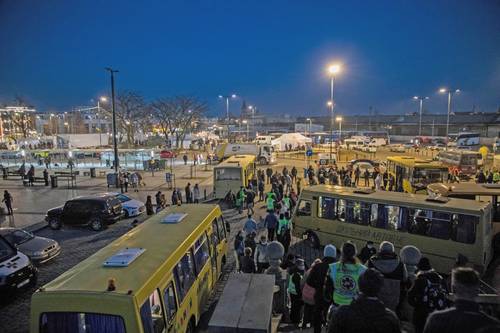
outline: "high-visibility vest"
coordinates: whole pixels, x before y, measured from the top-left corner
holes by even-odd
[[[288,197],[284,197],[282,200],[285,205],[289,208],[291,207],[291,205],[290,198]]]
[[[273,210],[274,208],[274,201],[273,197],[268,197],[266,201],[267,209],[269,210]]]
[[[349,264],[337,262],[329,265],[329,274],[334,284],[333,301],[338,305],[349,305],[352,301],[359,291],[359,287],[358,283],[360,275],[367,269],[364,265],[358,263],[356,264]]]
[[[282,235],[285,230],[289,228],[289,220],[288,220],[285,218],[279,220],[278,230],[278,234],[281,235]]]

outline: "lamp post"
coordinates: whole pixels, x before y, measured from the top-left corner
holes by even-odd
[[[337,116],[335,120],[339,123],[339,140],[341,143],[342,135],[342,124],[343,118],[341,116]]]
[[[101,122],[100,103],[101,102],[107,102],[107,97],[103,96],[102,96],[97,100],[97,116],[99,132],[100,146],[102,146],[101,131],[102,133]]]
[[[255,115],[256,107],[251,105],[248,108],[251,110],[252,114],[252,132],[255,132]]]
[[[453,94],[459,93],[460,92],[459,88],[454,90],[445,88],[441,88],[440,90],[439,88],[439,93],[445,94],[446,92],[448,95],[448,100],[447,113],[446,132],[446,144],[445,149],[446,151],[448,147],[449,135],[449,123],[451,111],[451,107],[452,99]]]
[[[423,102],[424,98],[425,100],[429,99],[429,97],[425,97],[415,96],[412,98],[419,101],[419,128],[418,135],[421,136],[422,134],[422,119],[423,106]]]
[[[230,99],[234,99],[238,96],[236,94],[232,94],[230,95],[219,95],[218,97],[221,99],[225,99],[226,109],[226,114],[227,132],[227,136],[229,140],[229,101]]]
[[[334,97],[334,86],[336,74],[338,74],[341,70],[341,65],[339,64],[333,64],[328,67],[328,71],[330,75],[330,99],[327,104],[330,108],[330,128],[331,132],[330,143],[330,160],[332,159],[333,151],[333,139],[334,117],[334,108],[335,104]]]
[[[248,120],[242,120],[242,123],[245,124],[246,124],[246,139],[248,142],[249,134],[249,125]]]
[[[306,131],[310,136],[311,134],[312,120],[311,118],[307,118],[306,121],[310,122],[309,123],[308,131]]]
[[[115,73],[119,72],[117,71],[119,70],[115,70],[109,67],[106,67],[105,70],[106,70],[110,73],[111,81],[111,85],[112,107],[112,126],[113,136],[114,158],[114,162],[116,177],[117,177],[118,172],[119,162],[117,142],[116,123],[115,100],[114,72]],[[119,185],[117,180],[116,183],[116,187],[120,186]]]

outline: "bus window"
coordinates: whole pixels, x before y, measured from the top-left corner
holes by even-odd
[[[195,243],[195,249],[194,253],[195,261],[196,268],[198,273],[202,270],[210,255],[209,252],[209,248],[206,236],[204,233]]]
[[[338,199],[337,202],[337,209],[336,214],[339,220],[343,222],[346,220],[346,204],[344,199]]]
[[[476,227],[479,222],[479,217],[467,215],[459,214],[453,214],[452,221],[452,232],[451,236],[452,240],[462,243],[471,244],[475,243],[476,233]]]
[[[168,287],[164,290],[164,301],[168,324],[171,325],[177,311],[177,306],[175,294],[175,291],[172,283],[170,283]]]
[[[218,230],[217,219],[214,219],[212,223],[212,227],[211,242],[216,245],[218,245],[220,241],[220,238]]]
[[[451,216],[449,213],[435,211],[431,211],[429,215],[431,216],[430,222],[430,226],[428,236],[436,238],[445,239],[449,239],[451,232],[451,222],[450,224]]]
[[[98,332],[108,332],[125,333],[125,327],[123,319],[119,316],[99,313],[88,313],[66,312],[46,312],[41,315],[40,322],[40,333],[68,333],[79,332],[83,333]]]
[[[410,213],[410,208],[404,207],[400,207],[399,214],[399,221],[398,230],[401,231],[408,231],[408,226],[410,226],[411,225],[410,218],[412,215]]]
[[[159,295],[158,290],[155,290],[144,302],[140,309],[140,313],[143,329],[145,333],[149,333],[162,332],[164,329],[166,327]]]
[[[181,303],[195,280],[195,273],[192,255],[191,251],[188,251],[175,267],[174,274],[177,291],[179,298],[179,302]]]
[[[388,229],[393,230],[400,230],[399,215],[400,211],[400,207],[396,206],[386,206],[388,213],[387,212],[388,218]]]
[[[218,229],[219,233],[219,239],[222,240],[226,238],[226,229],[225,229],[223,217],[218,217],[217,220]]]
[[[216,170],[216,179],[217,181],[224,180],[237,180],[237,181],[241,180],[241,170],[237,168],[222,168]]]
[[[371,204],[367,203],[361,202],[360,207],[361,210],[360,215],[360,219],[358,223],[362,225],[368,225],[370,224],[371,210]]]
[[[373,204],[371,210],[371,225],[375,227],[384,229],[387,228],[388,222],[388,218],[387,213],[386,206],[382,204]]]
[[[318,217],[332,220],[336,218],[335,201],[337,201],[333,198],[329,197],[319,197],[318,212]]]
[[[300,216],[311,216],[311,202],[307,200],[300,200],[297,209],[297,215]]]
[[[345,214],[345,222],[357,224],[359,220],[360,211],[360,207],[359,203],[348,200],[346,201]]]

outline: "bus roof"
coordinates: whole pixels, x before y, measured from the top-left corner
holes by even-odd
[[[389,156],[386,160],[409,167],[428,168],[433,168],[431,169],[439,168],[444,170],[448,170],[448,167],[442,164],[442,162],[429,159],[419,159],[414,157],[404,156]]]
[[[449,201],[443,203],[434,201],[428,201],[427,195],[385,191],[375,191],[371,193],[368,191],[360,193],[362,190],[354,188],[328,185],[316,185],[303,188],[303,192],[314,192],[327,195],[340,195],[349,199],[356,200],[360,200],[367,199],[374,202],[385,203],[391,205],[415,206],[424,207],[430,209],[443,208],[460,213],[477,215],[480,210],[488,209],[489,202],[480,202],[472,200],[451,198]]]
[[[234,155],[232,156],[231,156],[227,159],[217,165],[216,168],[225,167],[245,167],[249,164],[254,163],[256,159],[256,155]]]
[[[42,291],[78,291],[101,292],[106,291],[109,279],[113,277],[116,281],[116,293],[127,294],[130,289],[136,296],[147,282],[162,265],[169,265],[173,267],[177,258],[176,252],[184,254],[195,240],[189,237],[197,228],[204,228],[203,222],[209,219],[213,219],[220,210],[217,205],[198,204],[196,205],[186,205],[171,207],[150,218],[138,226],[42,287]],[[126,267],[105,267],[104,262],[111,257],[126,248],[141,248],[145,249],[144,253],[138,257]],[[178,223],[161,223],[162,218],[172,213],[183,213],[188,215]]]
[[[449,184],[437,183],[427,185],[427,189],[442,196],[447,196],[451,194],[464,195],[471,195],[496,196],[500,195],[500,185],[496,184],[489,184],[467,183],[457,183]]]

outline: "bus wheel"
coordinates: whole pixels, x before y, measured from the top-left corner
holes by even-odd
[[[319,249],[320,245],[320,241],[318,236],[317,235],[314,231],[307,231],[306,234],[306,241],[312,249]]]

